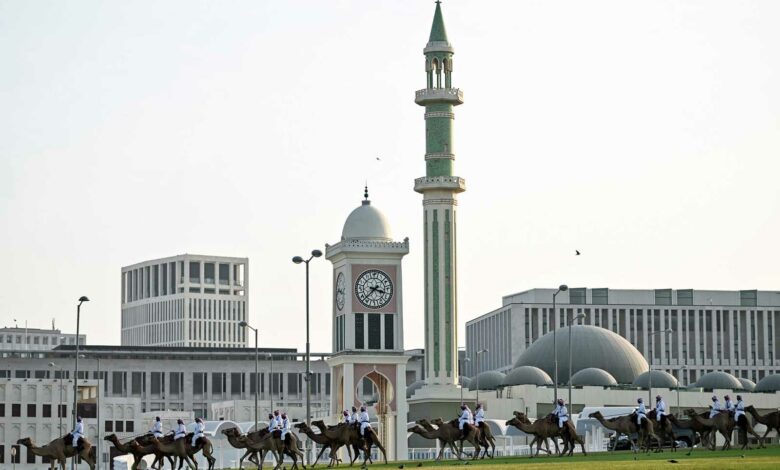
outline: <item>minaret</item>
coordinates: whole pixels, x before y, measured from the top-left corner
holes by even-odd
[[[423,194],[424,219],[425,287],[425,360],[426,380],[428,384],[454,385],[458,384],[457,327],[457,288],[456,221],[457,193],[465,191],[465,180],[453,175],[454,165],[453,128],[454,115],[453,107],[463,103],[463,93],[451,84],[453,49],[448,40],[439,0],[437,2],[429,40],[424,50],[427,87],[416,92],[415,103],[425,107],[426,137],[426,176],[415,180],[414,190]]]

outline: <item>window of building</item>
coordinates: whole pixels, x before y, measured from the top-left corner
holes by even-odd
[[[325,393],[329,395],[331,392],[331,375],[329,372],[325,374]]]
[[[5,444],[0,444],[0,464],[6,463],[5,462]]]
[[[26,463],[29,464],[35,464],[36,462],[36,457],[34,453],[28,448],[26,448]]]
[[[244,374],[240,373],[231,373],[231,397],[238,397],[242,396],[244,389]]]
[[[591,290],[592,298],[592,304],[597,305],[609,305],[608,294],[609,289],[607,288],[595,288]]]
[[[105,421],[105,432],[113,432],[113,421],[109,420]]]
[[[394,314],[385,314],[385,349],[394,349]]]
[[[169,378],[170,382],[169,387],[170,385],[170,395],[174,397],[178,397],[182,393],[183,387],[183,373],[179,372],[171,372]]]
[[[42,417],[46,418],[50,418],[52,414],[52,405],[50,404],[43,404],[42,407]]]
[[[300,381],[301,375],[297,373],[287,373],[287,391],[288,395],[297,396],[300,392]]]
[[[134,396],[142,396],[144,389],[144,382],[145,377],[143,372],[131,372],[131,394]]]
[[[41,344],[39,343],[40,339],[39,336],[34,336],[33,339],[33,344]]]
[[[672,305],[672,289],[655,289],[655,305]]]
[[[364,314],[360,313],[355,313],[355,349],[364,349]]]
[[[122,396],[126,394],[126,372],[112,372],[112,394],[115,396]]]
[[[570,304],[577,305],[582,305],[586,304],[586,288],[569,288],[569,294]]]
[[[271,391],[274,396],[281,394],[282,382],[282,373],[275,373],[271,375]]]
[[[38,370],[34,371],[34,377],[40,379],[48,378],[48,372],[50,371],[44,370]]]
[[[27,417],[36,417],[36,404],[28,404],[27,407]]]
[[[164,378],[164,373],[160,372],[152,372],[150,380],[151,380],[151,393],[153,397],[160,397],[164,393],[165,385]]]
[[[12,404],[11,407],[11,416],[14,417],[21,417],[21,404]]]
[[[13,464],[17,464],[21,463],[21,449],[20,445],[11,445],[12,454],[11,457],[11,463]]]
[[[124,432],[124,421],[118,420],[116,420],[115,423],[115,432]]]
[[[368,343],[369,349],[381,349],[381,314],[368,314]]]
[[[193,393],[197,396],[201,396],[205,394],[207,389],[207,373],[193,373]]]
[[[219,266],[219,284],[222,285],[228,285],[229,283],[229,264],[224,263],[220,263]]]
[[[25,370],[16,370],[15,373],[15,378],[29,378],[29,371]]]
[[[67,416],[67,405],[65,404],[59,404],[58,407],[58,417],[66,418]]]
[[[226,373],[212,373],[212,393],[217,396],[221,395],[225,392],[226,378]]]
[[[151,272],[151,294],[150,292],[151,297],[156,297],[160,294],[158,293],[159,277],[159,265],[153,265]]]
[[[746,290],[744,291],[740,291],[740,305],[743,306],[753,307],[757,306],[757,290]]]
[[[134,421],[126,421],[125,427],[125,431],[129,433],[135,432],[134,431]]]
[[[677,290],[677,305],[684,306],[693,306],[693,289],[683,289],[681,290]]]
[[[4,403],[0,403],[0,417],[5,417],[5,405]]]
[[[215,284],[215,263],[204,263],[204,282],[207,284]]]
[[[200,262],[193,261],[189,263],[189,271],[190,283],[194,283],[198,284],[201,282],[200,277]]]

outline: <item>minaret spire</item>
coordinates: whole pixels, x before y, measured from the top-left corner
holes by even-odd
[[[466,190],[464,179],[454,176],[454,162],[455,156],[453,142],[454,107],[463,103],[463,93],[451,84],[454,50],[447,37],[440,2],[437,0],[430,37],[423,52],[425,56],[426,88],[416,92],[415,103],[425,107],[426,135],[426,176],[415,180],[414,190],[423,194],[424,221],[425,283],[425,356],[426,380],[429,384],[456,385],[458,381],[457,330],[457,279],[456,222],[457,194]]]

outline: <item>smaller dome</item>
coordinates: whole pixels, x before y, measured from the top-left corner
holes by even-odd
[[[506,374],[496,371],[485,371],[472,378],[468,389],[473,390],[479,389],[480,390],[495,390],[501,387]]]
[[[774,375],[769,375],[760,380],[756,385],[753,391],[756,392],[773,392],[780,391],[780,374],[772,374]]]
[[[743,388],[741,382],[734,376],[725,372],[719,371],[715,371],[702,375],[695,384],[695,387],[706,389],[723,389],[740,390]]]
[[[421,388],[425,385],[425,381],[424,380],[420,380],[414,382],[406,388],[406,397],[409,398],[413,395],[415,391]]]
[[[342,233],[342,240],[360,240],[391,241],[391,235],[390,226],[385,216],[366,199],[362,204],[351,212],[344,225]]]
[[[468,388],[469,384],[470,384],[471,380],[469,377],[463,376],[459,376],[459,384],[463,387],[464,387]]]
[[[605,370],[597,368],[585,368],[573,374],[570,381],[573,386],[616,386],[617,382],[615,378]]]
[[[738,379],[742,385],[744,390],[747,392],[752,392],[756,388],[756,384],[750,380],[749,379],[741,378],[738,377]]]
[[[503,386],[522,385],[533,385],[542,386],[547,385],[551,386],[554,385],[551,377],[540,368],[532,366],[521,366],[513,369],[506,375],[502,384]]]
[[[652,370],[652,384],[653,388],[677,388],[679,384],[678,380],[672,375],[664,371],[658,370]],[[644,388],[648,388],[650,384],[649,375],[650,377],[650,370],[639,375],[634,381],[632,385],[635,387]]]

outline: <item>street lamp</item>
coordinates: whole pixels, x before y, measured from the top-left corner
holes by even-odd
[[[242,321],[238,324],[241,327],[252,329],[254,333],[255,345],[255,392],[254,396],[255,400],[254,412],[255,424],[255,431],[258,431],[259,422],[258,405],[259,382],[258,363],[258,330],[250,325],[246,321]]]
[[[652,395],[652,365],[654,353],[654,347],[650,348],[650,359],[648,375],[648,384],[649,404],[653,404]],[[654,343],[653,337],[660,334],[664,334],[664,335],[673,333],[671,329],[666,329],[653,332],[650,334],[651,340],[651,346],[654,346]]]
[[[476,380],[476,398],[477,404],[479,401],[479,366],[480,362],[479,361],[479,357],[482,353],[486,353],[490,351],[487,349],[483,349],[476,352],[476,374],[475,378]]]
[[[460,384],[460,401],[462,405],[463,403],[463,375],[461,375]],[[463,362],[471,362],[471,360],[469,357],[465,357],[463,360]]]
[[[309,427],[311,414],[310,409],[311,394],[310,379],[311,374],[310,365],[310,343],[309,320],[309,262],[314,258],[322,257],[322,252],[316,249],[311,251],[311,256],[307,259],[297,256],[293,257],[292,260],[295,264],[305,263],[306,267],[306,374],[305,378],[306,382],[306,423]]]
[[[560,292],[564,292],[568,290],[568,286],[562,283],[553,295],[552,313],[553,329],[554,362],[554,392],[555,400],[559,399],[558,398],[557,392],[558,390],[558,368],[557,335],[557,327],[556,302],[556,297]]]
[[[99,470],[100,466],[100,461],[102,460],[101,449],[101,432],[100,409],[100,395],[101,391],[100,384],[101,377],[100,368],[100,357],[95,356],[97,368],[96,375],[97,373],[96,402],[96,411],[97,431],[96,454],[97,455],[96,462],[96,468]],[[77,357],[83,358],[87,358],[87,355],[82,354]],[[89,378],[87,373],[87,379]]]
[[[677,398],[678,418],[682,416],[681,414],[680,399],[680,392],[681,384],[679,380],[678,379],[677,394]],[[680,369],[680,378],[684,377],[682,371],[687,370],[688,366],[687,365],[683,365]]]
[[[72,425],[74,429],[76,425],[78,393],[78,370],[79,348],[80,311],[81,304],[90,300],[85,296],[81,296],[77,305],[77,323],[75,343],[76,347],[75,351],[74,384],[74,400],[72,414]]]
[[[572,326],[578,319],[585,318],[588,314],[580,313],[571,319],[568,323],[568,347],[569,351],[568,366],[568,374],[569,378],[568,391],[568,402],[569,406],[572,406],[572,383],[571,379],[572,375]]]
[[[59,419],[59,426],[58,424],[59,435],[62,436],[62,420],[63,390],[63,384],[62,380],[64,375],[62,367],[58,365],[53,362],[49,362],[49,367],[59,369],[60,373],[59,384],[60,393],[60,397],[57,411]]]

